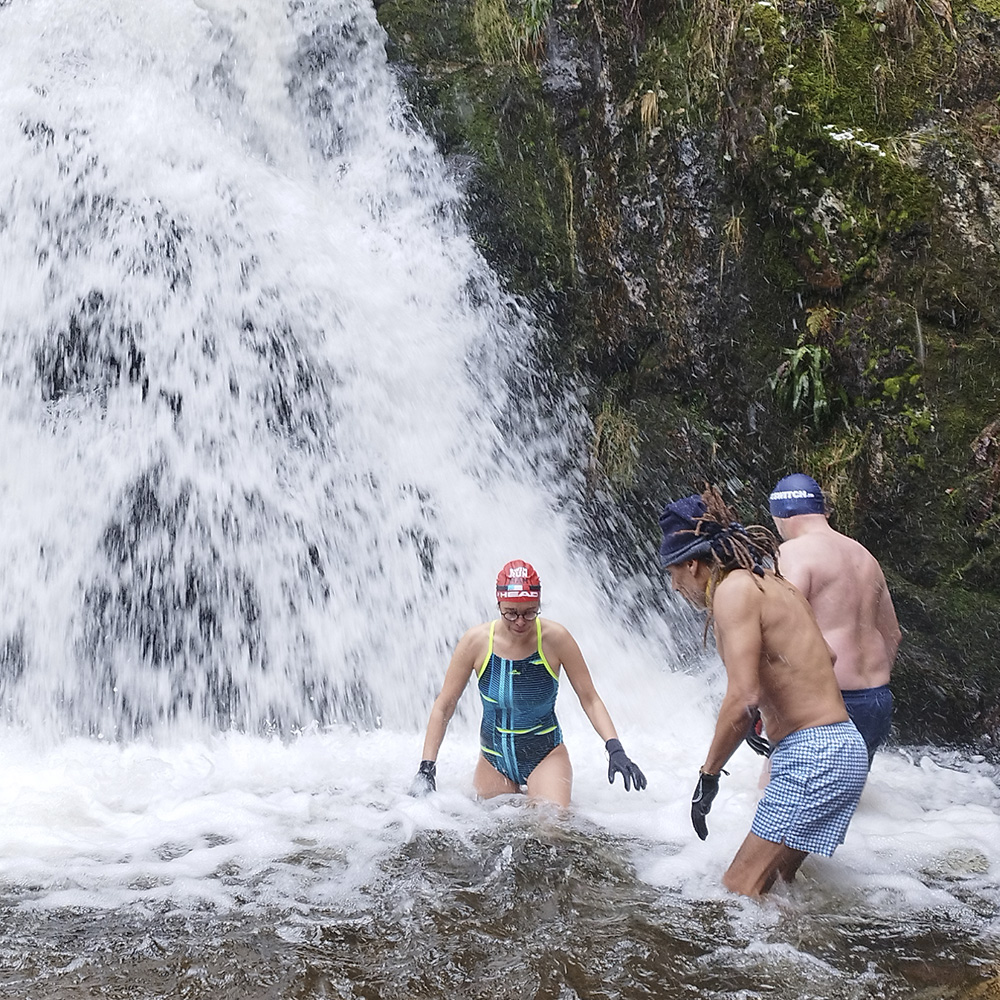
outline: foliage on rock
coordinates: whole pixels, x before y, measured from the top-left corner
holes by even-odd
[[[594,427],[587,481],[595,497],[609,497],[647,535],[650,506],[706,480],[726,483],[749,520],[759,519],[768,487],[792,467],[815,474],[834,500],[836,523],[870,545],[892,574],[907,631],[899,670],[903,695],[967,706],[983,732],[999,733],[993,643],[973,623],[1000,610],[1000,409],[996,347],[1000,320],[1000,5],[990,0],[512,0],[384,0],[378,11],[418,114],[468,184],[470,224],[490,262],[536,308],[556,362],[587,385]],[[942,737],[955,714],[942,709],[926,733]],[[901,713],[911,734],[923,735],[912,704]],[[950,687],[940,680],[957,657],[962,679]]]

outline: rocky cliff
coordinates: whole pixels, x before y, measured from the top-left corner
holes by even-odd
[[[792,469],[814,474],[832,499],[834,525],[867,543],[886,567],[906,635],[894,682],[901,740],[975,744],[992,751],[1000,739],[1000,674],[993,663],[1000,597],[1000,413],[996,343],[1000,322],[1000,2],[930,0],[383,0],[377,11],[416,113],[468,190],[469,221],[486,257],[541,318],[547,362],[585,384],[593,424],[587,498],[596,529],[610,508],[630,519],[649,550],[618,552],[621,560],[652,559],[658,507],[670,496],[719,481],[748,521],[766,522],[766,494],[775,480]]]

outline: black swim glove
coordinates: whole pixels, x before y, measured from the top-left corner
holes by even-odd
[[[625,753],[620,742],[616,737],[606,741],[606,749],[609,755],[608,781],[613,784],[616,773],[621,773],[626,792],[633,786],[639,791],[646,787],[647,781],[644,775]]]
[[[708,774],[700,771],[699,779],[692,799],[691,816],[694,829],[701,840],[705,840],[709,834],[705,817],[709,814],[713,801],[718,791],[720,774]]]
[[[418,772],[414,778],[410,788],[410,794],[419,797],[436,790],[436,762],[432,760],[424,760],[420,763]]]
[[[755,710],[754,715],[745,738],[747,745],[759,755],[769,758],[773,750],[773,746],[762,733],[762,722],[759,710]]]

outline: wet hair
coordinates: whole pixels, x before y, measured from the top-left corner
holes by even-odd
[[[694,518],[695,524],[694,535],[704,536],[708,544],[707,551],[695,557],[709,564],[717,583],[729,572],[736,569],[745,569],[759,577],[763,577],[765,568],[773,568],[778,576],[778,541],[769,529],[758,525],[746,527],[738,521],[735,512],[727,505],[716,487],[708,485],[700,496],[705,506],[704,513]]]
[[[751,572],[758,587],[762,589],[759,579],[764,577],[765,570],[770,568],[780,577],[778,565],[778,541],[769,529],[758,525],[746,527],[738,521],[735,512],[726,504],[717,488],[707,484],[700,497],[705,508],[704,512],[694,518],[693,536],[704,538],[707,544],[691,557],[709,565],[711,575],[706,594],[708,615],[706,619],[703,639],[707,640],[708,630],[712,622],[712,596],[717,585],[733,570],[742,569]]]

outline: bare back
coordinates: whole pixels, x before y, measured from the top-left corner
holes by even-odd
[[[777,742],[793,731],[845,721],[848,717],[833,670],[829,651],[810,608],[800,592],[770,571],[760,578],[742,569],[730,573],[718,586],[713,601],[716,641],[729,678],[726,700],[731,702],[731,727],[738,729],[739,720],[747,705],[758,704],[771,742]]]
[[[878,562],[863,545],[829,527],[822,515],[813,515],[819,519],[802,532],[782,542],[779,552],[779,565],[783,576],[799,589],[811,606],[824,637],[836,655],[834,668],[841,690],[854,690],[888,684],[900,636],[898,624],[884,575]],[[789,520],[797,522],[804,520],[801,516]]]

